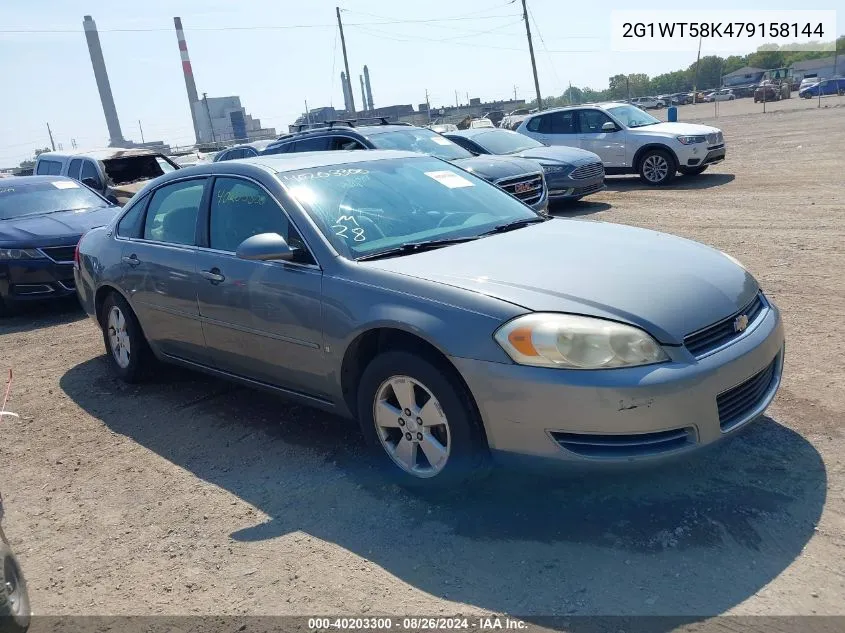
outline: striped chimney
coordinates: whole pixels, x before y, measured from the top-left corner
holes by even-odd
[[[200,143],[199,128],[195,108],[195,104],[199,101],[191,64],[189,57],[184,33],[182,23],[180,17],[174,17],[174,23],[176,30],[185,81],[189,102],[191,116],[195,134],[196,142]]]

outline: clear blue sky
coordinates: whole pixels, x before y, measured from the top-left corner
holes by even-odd
[[[74,137],[80,147],[104,146],[108,138],[82,27],[82,17],[89,13],[96,20],[124,137],[139,141],[138,120],[142,121],[145,139],[187,144],[194,140],[172,16],[182,17],[198,90],[212,96],[239,95],[249,114],[282,131],[303,111],[306,98],[310,106],[343,105],[339,76],[343,68],[340,44],[336,44],[335,5],[342,7],[356,102],[360,105],[359,74],[365,62],[370,69],[375,106],[423,102],[428,88],[433,106],[454,103],[456,89],[463,103],[467,94],[487,100],[512,97],[515,84],[519,98],[533,99],[534,92],[519,0],[427,0],[423,2],[372,0],[148,0],[141,2],[70,2],[62,0],[0,0],[0,31],[21,29],[72,32],[0,33],[0,55],[5,86],[0,101],[0,167],[15,165],[48,143],[45,122],[50,121],[56,141],[68,149]],[[528,0],[539,33],[534,34],[542,94],[558,96],[571,84],[603,89],[612,74],[642,72],[653,75],[692,64],[695,54],[615,53],[610,51],[610,10],[684,8],[675,3],[622,0],[571,3],[563,0]],[[778,9],[798,8],[793,0],[711,0],[709,8]],[[845,33],[845,0],[817,0],[810,9],[838,9],[839,34]],[[374,25],[375,21],[444,19],[440,21]],[[264,27],[259,29],[215,30],[221,27]],[[312,28],[266,28],[317,24]]]

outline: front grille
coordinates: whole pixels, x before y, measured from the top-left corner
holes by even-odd
[[[654,455],[680,449],[695,443],[696,434],[691,427],[672,430],[637,434],[588,434],[552,431],[551,436],[559,445],[569,451],[586,457],[601,458],[623,458]]]
[[[741,315],[745,315],[748,320],[746,330],[751,327],[757,319],[763,315],[765,306],[762,296],[759,292],[751,302],[741,310],[726,318],[708,327],[688,335],[684,339],[684,344],[693,356],[700,357],[740,336],[742,332],[738,331],[735,325],[736,319]]]
[[[44,254],[55,262],[60,263],[65,263],[72,262],[74,258],[74,254],[76,245],[49,247],[42,247],[40,249]]]
[[[512,195],[529,205],[533,205],[543,197],[545,185],[544,179],[541,174],[537,174],[499,180],[495,184]]]
[[[569,176],[573,179],[579,180],[592,178],[600,176],[604,177],[604,167],[601,162],[597,162],[577,167]]]
[[[724,141],[722,131],[717,133],[712,133],[707,135],[707,142],[709,145],[722,144]]]
[[[780,356],[774,359],[770,365],[743,383],[724,392],[716,397],[721,430],[727,431],[745,421],[748,417],[767,395],[775,379]]]

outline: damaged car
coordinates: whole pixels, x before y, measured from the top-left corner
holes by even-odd
[[[164,154],[148,149],[134,149],[108,148],[100,150],[81,151],[72,153],[46,152],[39,154],[36,160],[34,175],[67,176],[84,184],[104,196],[112,202],[121,206],[127,203],[132,196],[149,181],[181,167]]]

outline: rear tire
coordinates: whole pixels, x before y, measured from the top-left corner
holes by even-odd
[[[0,539],[0,633],[25,633],[29,627],[31,618],[31,610],[26,582],[16,558],[8,545]]]
[[[103,303],[100,319],[107,354],[113,368],[121,380],[128,383],[136,383],[145,380],[149,375],[155,361],[137,318],[126,300],[116,292],[112,292]]]
[[[683,175],[688,176],[694,176],[698,175],[702,173],[706,170],[708,166],[706,165],[704,166],[699,166],[695,167],[683,166],[679,167],[678,171]]]
[[[668,184],[674,177],[677,169],[674,157],[666,150],[654,149],[656,150],[649,150],[641,157],[638,170],[641,180],[645,183],[651,186],[662,186]]]
[[[380,354],[371,361],[362,375],[358,391],[358,418],[365,438],[376,453],[381,465],[389,476],[405,487],[424,492],[459,492],[469,482],[479,479],[489,471],[489,452],[484,435],[482,424],[471,396],[454,368],[434,359],[430,360],[405,351],[391,351]]]

